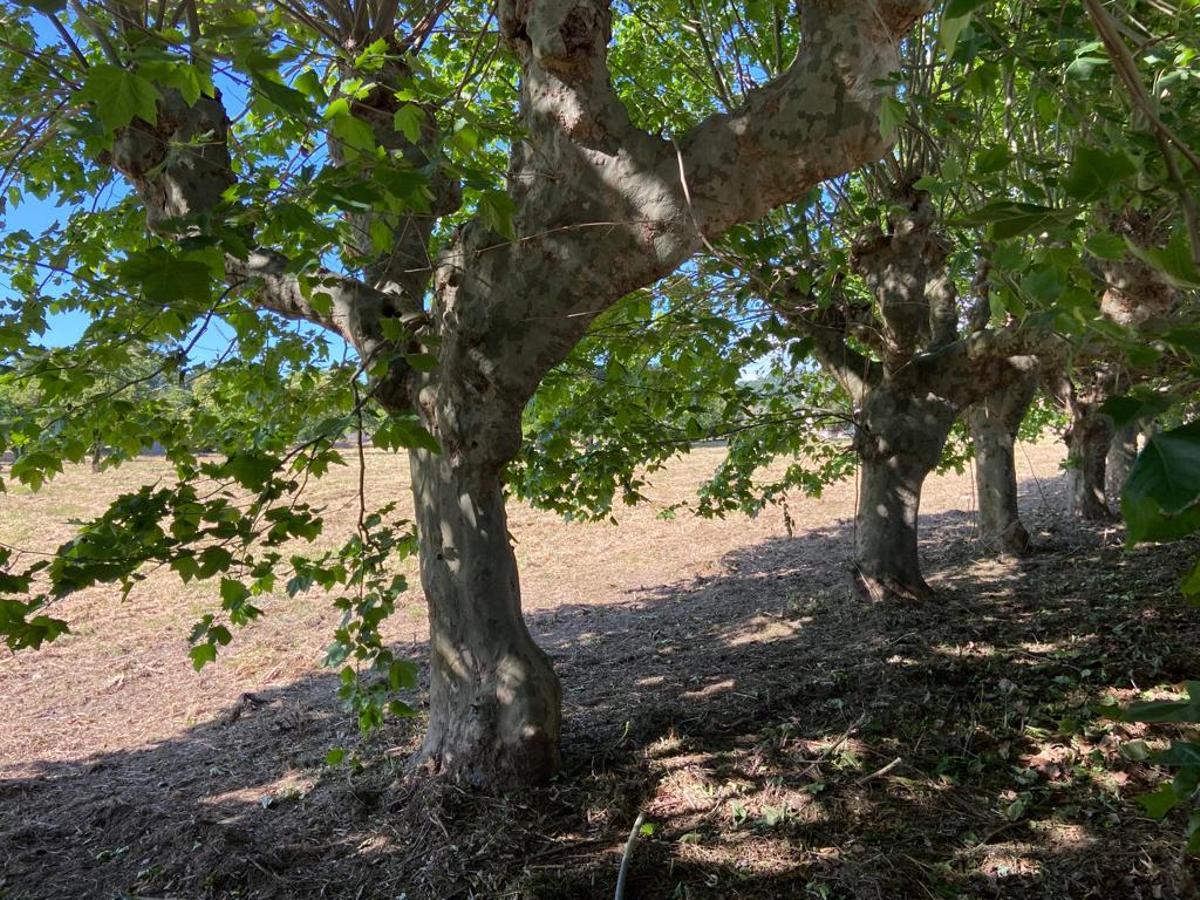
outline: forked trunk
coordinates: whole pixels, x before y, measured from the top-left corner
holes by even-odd
[[[1030,543],[1029,534],[1020,518],[1018,502],[1018,489],[1014,453],[1016,438],[1020,425],[1036,391],[1036,379],[1021,379],[992,394],[970,408],[966,416],[975,452],[975,473],[981,538],[986,545],[1001,552],[1017,555],[1027,553]]]
[[[1076,417],[1066,436],[1068,448],[1067,467],[1067,501],[1070,514],[1087,520],[1102,521],[1112,518],[1105,497],[1106,481],[1106,461],[1113,431],[1110,419],[1106,415],[1093,411]]]
[[[534,642],[522,618],[517,567],[509,540],[499,464],[464,459],[461,455],[413,450],[410,456],[420,542],[420,570],[429,610],[431,661],[429,724],[421,756],[435,772],[482,787],[502,789],[545,781],[558,769],[561,690],[549,658]]]
[[[855,537],[855,579],[861,590],[873,599],[927,599],[933,592],[922,576],[918,550],[918,519],[921,491],[925,478],[936,466],[955,416],[953,408],[938,398],[912,396],[892,388],[881,387],[871,392],[866,404],[863,425],[855,442],[862,462]]]
[[[1110,511],[1115,513],[1119,510],[1122,491],[1131,471],[1139,451],[1139,439],[1142,432],[1141,423],[1133,422],[1121,428],[1115,429],[1108,449],[1106,461],[1106,495]]]

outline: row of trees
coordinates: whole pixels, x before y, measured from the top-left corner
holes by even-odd
[[[193,658],[202,665],[276,586],[329,588],[345,615],[329,660],[375,673],[361,684],[347,666],[346,696],[367,725],[414,674],[383,645],[379,628],[403,582],[390,574],[397,554],[418,546],[431,632],[429,719],[422,757],[435,771],[492,787],[543,780],[557,768],[561,694],[551,663],[526,630],[505,512],[507,487],[570,515],[606,515],[617,495],[635,503],[648,472],[701,437],[727,436],[731,453],[696,501],[700,513],[748,510],[861,470],[855,575],[872,596],[925,598],[915,527],[925,476],[968,446],[952,434],[969,429],[979,472],[981,517],[987,536],[1016,551],[1028,541],[1017,517],[1013,438],[1041,383],[1070,415],[1070,460],[1081,513],[1098,513],[1112,428],[1159,416],[1182,390],[1199,341],[1185,315],[1187,292],[1200,285],[1187,106],[1196,89],[1195,19],[1158,2],[1134,10],[955,0],[934,11],[920,0],[782,3],[434,2],[287,0],[253,13],[202,0],[122,5],[44,0],[5,14],[0,149],[10,222],[31,198],[54,198],[64,214],[42,235],[10,228],[1,246],[13,290],[0,328],[9,379],[37,390],[38,410],[13,428],[24,452],[10,474],[35,486],[94,446],[164,446],[180,480],[123,497],[49,561],[26,566],[6,555],[0,626],[11,646],[35,646],[62,632],[52,599],[96,581],[133,588],[147,562],[167,563],[183,577],[219,579],[221,604],[193,633]],[[409,451],[416,523],[394,522],[389,503],[360,513],[358,534],[339,551],[309,558],[291,549],[322,526],[302,487],[339,459],[334,440],[379,412],[375,444]],[[183,417],[163,391],[136,391],[147,379],[118,375],[147,347],[182,381],[215,322],[232,335],[228,350],[202,363],[224,410],[278,410],[277,416]],[[91,324],[70,347],[46,348],[47,310],[83,313]],[[852,426],[855,462],[817,432],[829,420]],[[790,460],[779,478],[758,475],[777,456]]]

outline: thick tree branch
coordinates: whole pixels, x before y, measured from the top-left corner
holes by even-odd
[[[509,189],[517,205],[517,241],[505,243],[479,225],[465,230],[460,244],[443,259],[435,316],[499,363],[494,372],[514,393],[529,395],[545,371],[561,360],[598,313],[621,297],[674,270],[713,236],[797,198],[818,183],[881,156],[890,144],[879,128],[879,110],[898,62],[897,40],[926,6],[924,0],[885,2],[814,0],[805,4],[804,42],[795,60],[781,76],[749,94],[740,110],[713,116],[675,142],[637,129],[611,86],[606,54],[612,24],[609,0],[503,0],[499,16],[502,32],[522,61],[522,114],[527,140],[513,147]]]
[[[884,375],[882,366],[852,348],[847,341],[848,322],[836,306],[819,309],[812,295],[785,284],[780,285],[765,298],[769,305],[793,328],[812,339],[815,353],[820,363],[839,383],[850,396],[855,406],[861,406],[870,390],[879,384]]]
[[[230,283],[240,287],[249,287],[252,301],[256,306],[293,319],[305,320],[337,333],[353,345],[366,361],[385,344],[380,320],[389,316],[397,318],[409,329],[417,329],[425,319],[419,312],[395,313],[396,296],[328,270],[322,270],[308,277],[311,288],[306,297],[299,278],[288,272],[288,260],[282,255],[269,250],[259,249],[250,253],[245,261],[227,257],[226,270]]]
[[[709,118],[681,140],[697,219],[708,236],[718,235],[739,222],[756,220],[773,208],[796,199],[815,184],[880,158],[891,145],[879,128],[879,106],[890,93],[886,80],[900,67],[896,43],[928,5],[917,1],[888,3],[812,0],[803,4],[803,42],[797,57],[781,76],[749,94],[739,110]]]
[[[939,394],[961,408],[965,408],[1038,368],[1045,370],[1052,368],[1065,356],[1069,346],[1065,340],[1052,331],[1031,327],[1009,328],[979,331],[953,343],[917,357],[914,362],[925,382]]]
[[[957,315],[956,296],[953,283],[942,270],[946,249],[933,231],[935,212],[927,193],[917,192],[905,197],[907,209],[890,217],[886,234],[875,226],[856,241],[851,258],[852,267],[864,278],[873,296],[882,328],[882,358],[890,372],[907,366],[920,347],[950,343],[955,336]]]
[[[235,180],[228,152],[228,118],[219,98],[202,97],[189,106],[176,91],[164,90],[155,125],[137,120],[117,135],[108,161],[128,178],[144,202],[149,229],[174,238],[194,233],[196,219],[218,209],[223,193]],[[336,332],[356,348],[365,364],[393,350],[383,333],[382,318],[392,315],[414,328],[422,318],[419,305],[393,283],[385,291],[326,269],[305,277],[306,285],[290,269],[286,256],[264,248],[255,248],[243,259],[226,256],[226,277],[233,286],[248,287],[254,305],[290,318],[303,319]],[[383,393],[394,406],[402,391],[389,389],[402,382],[409,369],[400,361],[394,364]]]

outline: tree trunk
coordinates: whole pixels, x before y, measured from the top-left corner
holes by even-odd
[[[927,599],[933,592],[921,574],[918,550],[918,514],[923,481],[938,463],[956,413],[953,408],[938,397],[912,395],[892,387],[882,386],[873,389],[866,400],[863,423],[856,438],[862,471],[856,523],[854,578],[862,591],[874,599]]]
[[[1115,430],[1107,452],[1105,477],[1106,481],[1105,490],[1109,508],[1114,513],[1119,510],[1122,491],[1138,455],[1138,443],[1142,430],[1141,423],[1134,422]]]
[[[1106,460],[1113,433],[1111,419],[1097,411],[1088,411],[1076,417],[1066,435],[1068,449],[1067,464],[1067,493],[1068,511],[1073,515],[1086,520],[1103,521],[1112,518],[1105,499],[1106,477]]]
[[[429,724],[420,757],[436,772],[481,787],[504,789],[544,781],[556,771],[559,763],[561,688],[548,657],[534,642],[522,618],[517,566],[509,541],[499,463],[481,461],[447,450],[439,455],[416,449],[410,453],[420,544],[420,570],[429,610],[431,659]]]
[[[1030,543],[1029,534],[1020,519],[1014,448],[1020,424],[1036,392],[1037,378],[1023,378],[990,395],[970,408],[966,416],[975,452],[975,473],[981,537],[986,545],[1001,552],[1020,556],[1028,551]]]

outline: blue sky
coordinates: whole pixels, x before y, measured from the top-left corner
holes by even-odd
[[[0,218],[0,226],[5,232],[23,229],[35,235],[43,232],[57,221],[66,218],[71,212],[70,208],[59,208],[53,199],[40,200],[33,197],[28,197],[19,204],[9,207]],[[50,346],[62,346],[72,343],[80,337],[91,319],[80,310],[54,314],[47,317],[48,329],[42,340]],[[9,284],[7,274],[0,267],[0,300],[17,300]],[[48,285],[47,293],[54,294],[57,289]]]
[[[0,217],[0,231],[25,230],[34,235],[39,235],[58,222],[64,222],[78,207],[73,205],[59,206],[56,197],[41,199],[28,195],[16,204],[9,204]],[[74,310],[47,315],[47,329],[39,341],[44,345],[54,347],[68,346],[80,338],[92,319],[86,312]],[[197,362],[213,358],[226,351],[233,332],[217,319],[196,344],[192,355]],[[245,86],[217,72],[214,80],[224,99],[235,110],[245,105],[247,99]],[[47,46],[58,43],[61,39],[43,16],[34,16],[32,21],[40,44]],[[0,301],[19,300],[10,286],[6,271],[0,264]],[[337,357],[345,356],[346,346],[340,338],[330,336],[331,352]],[[55,296],[64,292],[65,287],[48,284],[45,289],[46,295]],[[298,325],[302,328],[316,328],[316,326]]]

